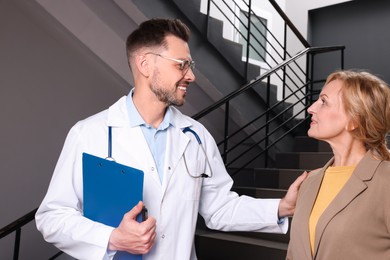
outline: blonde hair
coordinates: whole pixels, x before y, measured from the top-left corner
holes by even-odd
[[[367,72],[361,71],[343,70],[345,71],[337,71],[329,75],[325,84],[335,80],[339,80],[343,82],[341,93],[344,105],[344,109],[349,116],[356,127],[352,132],[353,137],[362,141],[365,145],[366,149],[371,151],[376,158],[383,160],[390,160],[390,152],[387,147],[386,135],[390,132],[390,88],[383,80]]]

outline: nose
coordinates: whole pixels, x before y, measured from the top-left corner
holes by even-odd
[[[189,67],[184,76],[185,80],[190,82],[194,82],[196,78],[194,73],[191,67]]]
[[[315,112],[315,107],[317,103],[317,101],[315,102],[311,105],[308,107],[307,112],[310,114],[314,114]]]

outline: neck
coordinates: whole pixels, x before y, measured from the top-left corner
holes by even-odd
[[[166,112],[167,107],[165,104],[158,100],[153,96],[148,95],[148,93],[142,93],[139,91],[134,91],[133,97],[132,97],[134,105],[141,116],[147,124],[152,126],[157,129],[158,127],[163,120]]]
[[[356,142],[358,141],[351,143],[351,145],[335,147],[336,146],[332,146],[332,148],[334,155],[334,161],[333,166],[350,166],[357,165],[366,153],[367,152],[362,142]]]

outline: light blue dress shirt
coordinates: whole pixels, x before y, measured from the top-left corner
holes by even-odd
[[[134,105],[132,98],[133,92],[133,88],[127,97],[127,106],[130,124],[131,127],[135,127],[140,126],[147,142],[154,159],[160,179],[161,184],[163,180],[165,153],[167,137],[167,132],[168,128],[172,125],[171,112],[168,108],[163,120],[157,129],[152,126],[148,125],[141,116]]]

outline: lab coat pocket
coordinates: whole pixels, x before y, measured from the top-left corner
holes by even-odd
[[[198,150],[192,150],[188,149],[184,155],[183,159],[183,163],[185,174],[181,177],[183,177],[185,184],[183,187],[183,198],[186,200],[199,200],[201,188],[202,188],[203,177],[202,177],[205,172],[205,159],[204,155],[200,154]]]
[[[206,169],[206,155],[204,150],[203,149],[202,144],[199,144],[195,142],[191,142],[189,146],[186,149],[183,156],[184,164],[186,170],[189,176],[193,178],[201,178],[206,176],[204,176]]]

